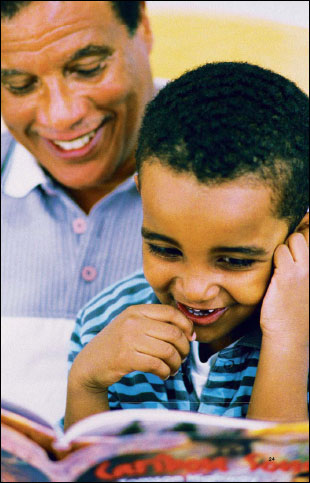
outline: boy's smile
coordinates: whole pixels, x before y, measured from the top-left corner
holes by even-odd
[[[285,241],[288,231],[286,222],[275,217],[272,213],[271,191],[259,180],[244,178],[210,186],[198,182],[194,176],[188,173],[177,173],[155,161],[150,162],[146,161],[143,166],[140,182],[144,218],[142,231],[143,241],[144,274],[162,304],[172,305],[177,308],[193,321],[198,340],[220,349],[222,344],[226,345],[242,335],[244,329],[248,331],[252,316],[262,300],[271,275],[273,254],[277,246]]]

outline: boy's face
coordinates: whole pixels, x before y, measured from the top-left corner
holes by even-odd
[[[177,308],[193,321],[198,341],[216,345],[223,343],[227,344],[235,339],[233,335],[243,322],[249,321],[242,326],[246,332],[250,327],[250,317],[258,306],[264,295],[271,275],[273,254],[277,246],[283,243],[288,233],[288,226],[284,221],[274,217],[271,212],[271,200],[270,191],[265,185],[258,182],[250,183],[244,178],[213,186],[208,186],[200,183],[189,173],[177,173],[157,162],[143,164],[140,187],[143,206],[143,251],[145,275],[161,303],[171,305]]]

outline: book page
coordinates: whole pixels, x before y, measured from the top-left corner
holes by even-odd
[[[33,420],[27,418],[26,416],[1,408],[1,425],[4,424],[9,427],[17,431],[33,441],[43,448],[49,452],[53,452],[52,444],[56,439],[56,434],[54,430],[48,425],[42,424]]]
[[[92,416],[78,423],[68,430],[64,437],[67,442],[79,436],[81,440],[93,440],[94,446],[69,455],[66,462],[69,467],[68,471],[76,471],[75,481],[126,481],[130,482],[149,481],[249,481],[274,482],[306,481],[309,465],[308,423],[280,425],[276,423],[220,417],[180,411],[142,410],[121,410]],[[106,450],[112,452],[107,458]]]
[[[48,481],[53,481],[53,465],[49,459],[45,451],[39,446],[24,435],[4,424],[1,424],[1,481],[5,482],[22,481],[39,481],[43,482]]]

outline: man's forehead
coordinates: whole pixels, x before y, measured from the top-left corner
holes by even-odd
[[[12,19],[1,22],[1,35],[2,51],[11,51],[25,49],[26,51],[37,50],[52,42],[80,31],[87,30],[92,28],[105,31],[108,25],[118,22],[109,2],[51,1],[31,2],[27,7],[22,8]]]

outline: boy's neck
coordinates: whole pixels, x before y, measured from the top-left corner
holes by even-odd
[[[201,362],[206,362],[214,354],[229,346],[231,344],[249,333],[256,328],[259,328],[259,310],[252,315],[252,317],[243,322],[240,326],[237,327],[228,334],[210,343],[199,343],[199,358]]]
[[[207,362],[210,357],[214,354],[216,353],[233,343],[234,342],[229,333],[229,335],[226,336],[222,338],[211,343],[199,343],[199,358],[201,362]]]

